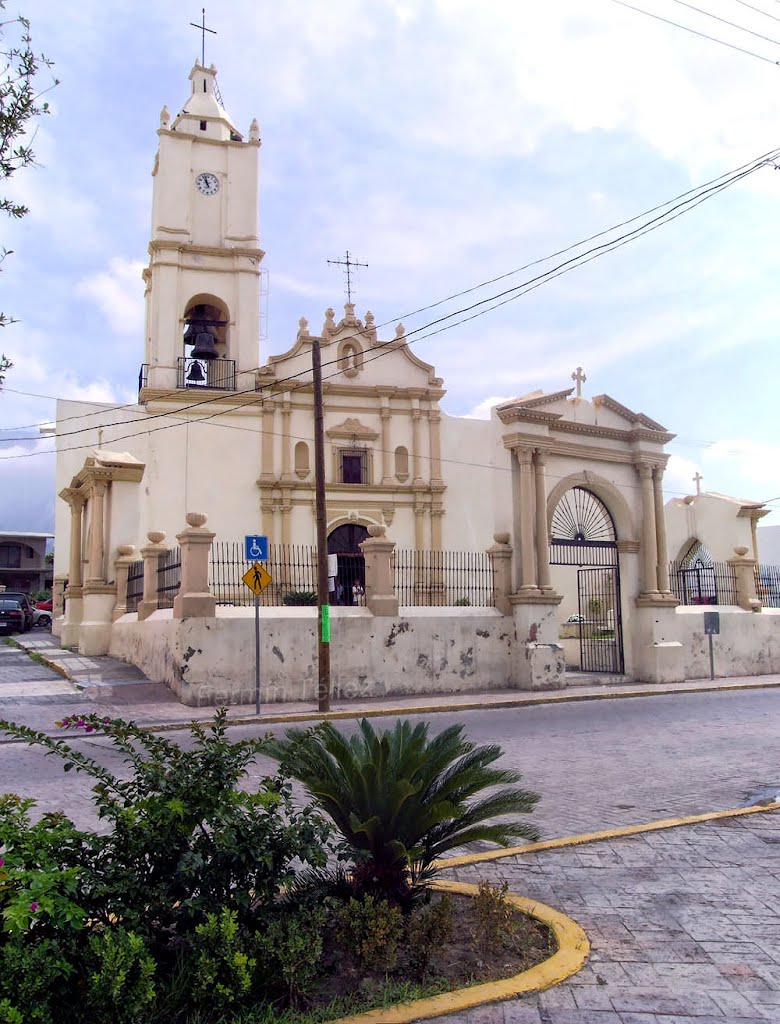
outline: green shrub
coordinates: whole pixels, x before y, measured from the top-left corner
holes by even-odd
[[[0,946],[0,1003],[7,1003],[6,1015],[13,1021],[13,1010],[22,1011],[25,1024],[59,1024],[75,1020],[76,984],[76,964],[78,959],[73,947],[50,938],[38,938],[31,934],[7,938]]]
[[[245,1002],[251,991],[256,960],[248,955],[235,912],[225,907],[219,914],[213,913],[208,914],[205,922],[196,927],[192,951],[196,954],[193,990],[194,1004],[199,1007],[207,1007],[219,1011],[228,1011]]]
[[[88,977],[86,1002],[90,1021],[99,1024],[140,1024],[147,1019],[148,1009],[155,999],[155,962],[146,949],[142,938],[122,928],[91,935],[89,946],[91,959]]]
[[[475,939],[484,956],[502,947],[505,943],[517,930],[516,912],[507,899],[508,885],[505,881],[501,886],[495,887],[484,881],[480,886],[473,902],[476,924]]]
[[[443,895],[428,906],[415,912],[410,916],[407,927],[407,933],[409,944],[409,964],[419,977],[423,977],[428,973],[434,956],[452,937],[454,928],[451,896]]]
[[[262,963],[265,978],[279,978],[284,982],[285,995],[292,1006],[300,1006],[309,994],[318,973],[323,953],[323,942],[327,913],[324,905],[313,904],[296,909],[288,908],[273,919],[266,929],[259,931],[256,937],[258,961]]]
[[[290,591],[284,594],[282,601],[283,605],[290,606],[313,606],[318,604],[318,598],[316,593],[311,591]]]
[[[348,739],[327,721],[307,730],[289,729],[284,740],[269,740],[266,750],[281,761],[282,769],[302,781],[321,809],[331,817],[343,838],[341,857],[353,861],[352,884],[356,896],[369,894],[409,907],[420,898],[423,883],[435,872],[435,860],[452,849],[481,839],[507,846],[518,837],[534,841],[540,834],[532,825],[516,820],[493,821],[496,817],[531,812],[540,797],[515,785],[521,777],[517,771],[492,767],[502,753],[498,745],[477,746],[463,737],[463,725],[451,726],[429,740],[427,724],[399,720],[393,729],[376,733],[368,720],[362,719],[357,734]]]
[[[454,606],[470,606],[472,601],[466,596],[462,596],[454,601]]]
[[[399,907],[384,900],[376,902],[370,894],[358,899],[352,898],[338,911],[338,936],[347,951],[353,955],[363,969],[370,971],[391,970],[396,966],[398,945],[403,935],[404,926],[403,917]]]
[[[21,1012],[13,1006],[6,997],[0,1000],[0,1024],[25,1024],[24,1018]]]

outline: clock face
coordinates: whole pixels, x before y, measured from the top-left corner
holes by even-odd
[[[196,179],[196,186],[199,192],[206,196],[214,196],[219,190],[220,184],[218,179],[214,174],[208,173],[200,173]]]

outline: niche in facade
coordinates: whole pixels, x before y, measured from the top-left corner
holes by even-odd
[[[400,482],[404,482],[409,477],[409,456],[408,449],[404,446],[398,446],[395,450],[395,476]]]
[[[295,446],[294,453],[294,461],[295,473],[300,479],[304,479],[308,476],[310,471],[309,450],[307,443],[303,441],[299,441]]]

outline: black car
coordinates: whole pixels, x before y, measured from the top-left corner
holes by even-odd
[[[32,629],[34,622],[33,610],[27,595],[21,592],[7,590],[0,592],[0,599],[9,599],[17,602],[21,607],[24,614],[24,624],[21,631],[26,632]]]
[[[20,602],[14,598],[10,598],[0,593],[0,632],[24,632],[26,629],[26,618],[24,610]]]

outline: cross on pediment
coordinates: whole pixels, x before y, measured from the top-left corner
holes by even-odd
[[[190,26],[194,27],[202,32],[202,56],[201,65],[205,68],[205,35],[207,32],[211,34],[217,34],[215,30],[208,28],[205,23],[205,8],[202,8],[202,24],[190,23]]]
[[[702,475],[697,471],[693,479],[695,483],[696,487],[696,494],[699,495],[701,494],[701,490],[700,483],[704,479]]]
[[[359,262],[352,257],[348,249],[344,260],[334,260],[328,259],[327,262],[333,265],[340,265],[345,267],[346,292],[348,304],[352,302],[352,270],[356,267],[367,267],[369,264]]]
[[[586,375],[582,371],[582,367],[578,366],[575,372],[571,374],[571,379],[576,382],[576,396],[578,399],[582,397],[581,391],[582,385],[587,379]]]

